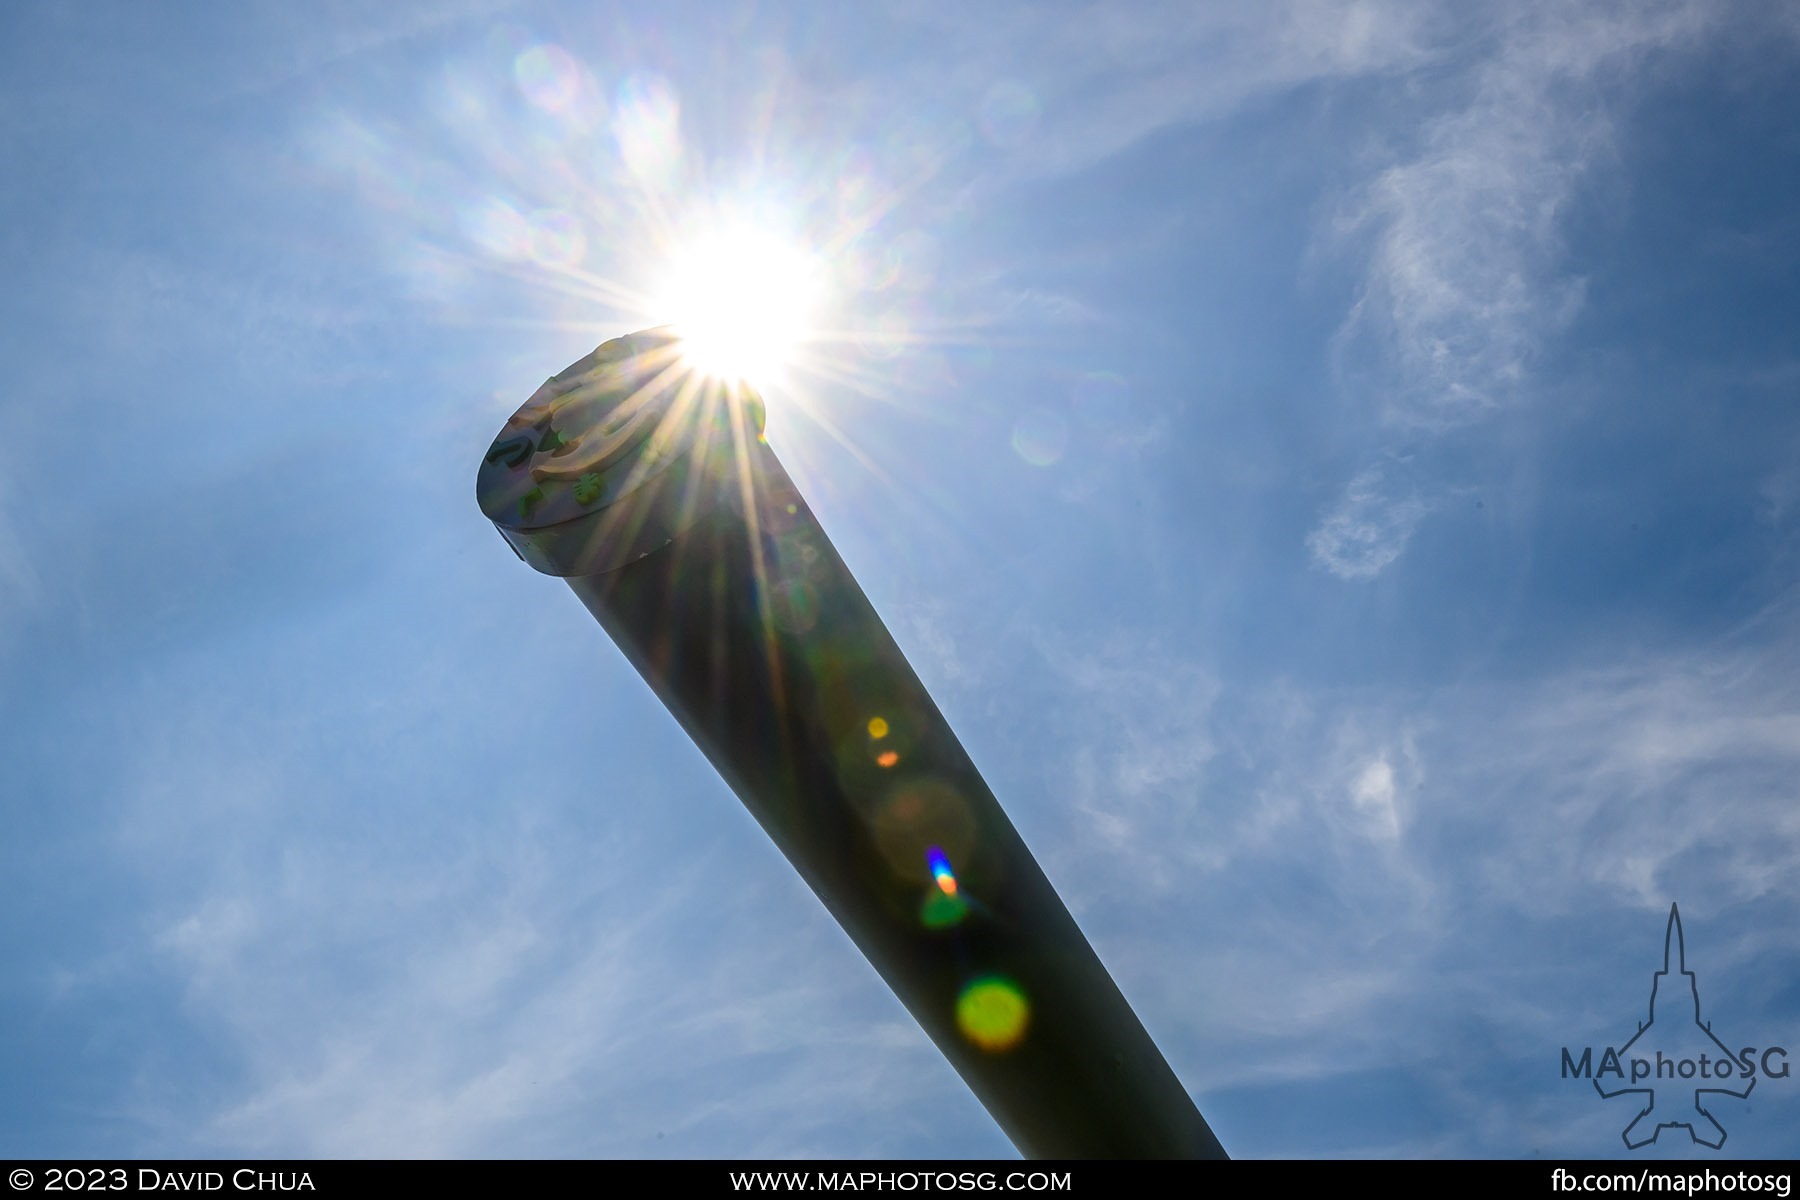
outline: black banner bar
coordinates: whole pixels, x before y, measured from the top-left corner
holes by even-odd
[[[1062,1195],[1151,1186],[1225,1186],[1306,1189],[1322,1194],[1374,1188],[1467,1187],[1472,1183],[1507,1187],[1512,1195],[1706,1195],[1791,1196],[1793,1162],[1783,1161],[1349,1161],[1113,1162],[976,1161],[534,1160],[413,1161],[393,1160],[31,1160],[0,1161],[10,1195],[248,1193],[341,1196],[376,1189],[516,1189],[591,1188],[598,1183],[664,1186],[713,1195],[879,1194]]]

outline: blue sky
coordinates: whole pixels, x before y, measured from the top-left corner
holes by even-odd
[[[1623,1043],[1645,1015],[1670,903],[1680,903],[1704,1013],[1728,1044],[1800,1048],[1800,209],[1800,21],[1779,6],[1368,3],[1333,4],[10,5],[0,20],[0,760],[0,1151],[13,1155],[949,1156],[1010,1154],[1010,1145],[566,588],[520,565],[475,508],[472,480],[487,441],[542,380],[602,340],[641,326],[674,230],[722,207],[750,211],[820,253],[833,284],[824,339],[771,398],[770,440],[1222,1142],[1237,1156],[1620,1156],[1630,1105],[1558,1076],[1561,1047]],[[1712,1152],[1670,1129],[1637,1159],[1800,1152],[1800,1080],[1773,1078],[1715,1108],[1730,1140]]]

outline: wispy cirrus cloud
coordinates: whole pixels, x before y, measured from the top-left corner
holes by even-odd
[[[1307,545],[1316,564],[1342,579],[1354,580],[1374,578],[1400,557],[1419,523],[1429,514],[1430,506],[1415,493],[1393,495],[1382,470],[1374,467],[1351,480],[1342,499],[1326,513],[1318,527],[1307,536]]]
[[[1549,1093],[1495,1125],[1487,1093],[1464,1082],[1556,1070],[1537,1059],[1615,1016],[1607,1002],[1634,990],[1671,899],[1705,917],[1709,965],[1722,982],[1735,969],[1754,981],[1791,968],[1792,948],[1779,943],[1784,913],[1800,919],[1800,821],[1792,802],[1800,755],[1800,610],[1788,598],[1731,635],[1700,644],[1675,644],[1532,677],[1449,686],[1325,688],[1225,679],[1188,656],[1119,638],[1080,653],[1042,649],[1071,698],[1061,755],[1045,765],[1045,785],[1075,795],[1062,845],[1045,863],[1184,1079],[1213,1091],[1283,1097],[1294,1082],[1341,1097],[1346,1089],[1392,1086],[1451,1115],[1439,1149],[1458,1154],[1517,1152],[1517,1136],[1540,1148],[1596,1146],[1592,1116]],[[1791,1000],[1764,987],[1723,1007],[1750,1033],[1792,1018]],[[1343,1153],[1428,1145],[1429,1121],[1388,1142],[1373,1131]],[[1645,915],[1644,947],[1609,941],[1608,930],[1634,926]],[[1471,1047],[1471,1029],[1492,1035]]]
[[[1165,128],[1222,117],[1248,101],[1308,85],[1400,71],[1427,60],[1432,52],[1432,12],[1426,4],[1366,2],[1341,5],[1306,3],[1214,9],[1176,3],[1129,7],[1096,4],[1072,21],[1045,22],[1027,5],[992,27],[991,54],[968,63],[964,73],[992,72],[1005,62],[1030,61],[1056,84],[1045,105],[1055,105],[1056,122],[1047,123],[1019,165],[1028,173],[1051,175],[1082,169],[1120,152]]]
[[[1596,886],[1621,901],[1657,908],[1670,894],[1701,897],[1718,906],[1765,898],[1789,905],[1800,899],[1792,882],[1800,865],[1800,817],[1792,807],[1793,779],[1800,766],[1800,692],[1792,683],[1800,646],[1800,626],[1790,597],[1723,643],[1625,660],[1609,667],[1569,672],[1522,692],[1466,700],[1451,757],[1464,779],[1487,777],[1483,792],[1508,798],[1487,814],[1464,813],[1521,848],[1537,840],[1541,848],[1490,883],[1523,908],[1567,911],[1580,893]]]
[[[1425,121],[1416,147],[1354,191],[1337,218],[1334,234],[1361,247],[1368,265],[1360,294],[1338,336],[1341,365],[1351,382],[1373,395],[1388,422],[1436,430],[1468,421],[1520,398],[1534,357],[1580,304],[1582,281],[1564,268],[1563,218],[1588,172],[1611,161],[1618,122],[1641,76],[1660,52],[1684,50],[1706,29],[1712,9],[1684,1],[1623,10],[1545,4],[1515,11],[1493,31],[1495,50],[1469,79],[1470,101]]]
[[[1355,300],[1334,341],[1338,382],[1348,393],[1374,410],[1387,427],[1415,437],[1443,433],[1526,401],[1533,395],[1532,367],[1581,306],[1586,282],[1567,267],[1565,218],[1592,175],[1612,165],[1620,121],[1660,55],[1685,52],[1698,42],[1712,20],[1712,9],[1680,0],[1627,10],[1542,4],[1507,11],[1485,39],[1493,48],[1466,77],[1466,100],[1425,119],[1416,140],[1346,196],[1328,235],[1338,247],[1352,247],[1365,263]],[[1361,472],[1307,540],[1318,566],[1345,579],[1371,579],[1396,560],[1430,504],[1386,490],[1374,469]]]

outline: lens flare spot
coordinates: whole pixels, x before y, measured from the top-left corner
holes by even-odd
[[[885,769],[891,768],[897,764],[900,757],[897,752],[890,750],[884,752],[877,756],[876,761],[877,765]]]
[[[1052,465],[1062,457],[1069,439],[1069,424],[1059,413],[1046,409],[1034,409],[1021,416],[1015,426],[1012,443],[1016,453],[1029,464],[1044,467]]]
[[[878,740],[886,737],[889,731],[888,721],[880,717],[874,717],[868,723],[868,732],[871,739]]]
[[[789,634],[802,634],[811,630],[817,623],[819,610],[817,595],[812,587],[804,580],[786,579],[777,584],[771,591],[773,617],[776,623]]]
[[[957,891],[957,884],[947,857],[941,849],[934,846],[927,851],[927,861],[933,878],[940,891],[947,895],[955,895]]]
[[[1002,148],[1016,147],[1027,139],[1037,124],[1041,109],[1039,99],[1029,87],[1014,81],[1000,81],[989,89],[980,106],[977,123],[983,135],[993,144]]]
[[[653,73],[634,73],[620,83],[614,106],[614,133],[621,157],[628,170],[641,181],[648,183],[665,182],[671,177],[682,156],[680,132],[680,104],[674,89],[665,79]]]
[[[579,223],[571,214],[558,210],[540,210],[532,215],[529,235],[530,255],[533,260],[546,267],[566,267],[578,263],[586,254],[587,244],[585,235]]]
[[[532,104],[551,112],[560,112],[572,103],[580,90],[581,79],[580,68],[573,58],[558,45],[545,44],[532,47],[516,57],[514,64],[515,79],[521,91]]]
[[[493,257],[504,260],[519,260],[531,256],[532,230],[529,221],[515,208],[503,200],[491,198],[461,213],[461,223],[465,231],[481,250]]]
[[[873,815],[877,846],[895,876],[909,883],[938,890],[931,867],[930,850],[940,848],[946,862],[968,862],[976,852],[978,828],[969,807],[956,790],[936,780],[912,778],[896,786]]]
[[[948,894],[936,888],[931,888],[920,905],[920,919],[923,925],[930,929],[940,929],[954,926],[966,918],[970,907],[961,897]]]
[[[1024,1037],[1029,1020],[1029,1003],[1017,985],[999,975],[976,979],[961,992],[956,1005],[956,1018],[959,1029],[968,1040],[979,1048],[990,1053],[1002,1053],[1015,1047]]]

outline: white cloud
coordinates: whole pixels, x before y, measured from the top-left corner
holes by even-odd
[[[1070,739],[1070,759],[1062,768],[1058,790],[1067,792],[1096,846],[1083,841],[1083,852],[1104,851],[1134,859],[1146,869],[1140,883],[1169,887],[1175,868],[1192,864],[1177,847],[1191,847],[1202,862],[1211,856],[1218,841],[1211,833],[1218,814],[1209,811],[1202,785],[1206,765],[1218,751],[1211,733],[1211,710],[1220,689],[1216,678],[1198,665],[1119,636],[1102,646],[1075,651],[1041,646],[1078,705],[1080,732]],[[1164,839],[1164,853],[1140,856],[1142,832],[1153,827]]]
[[[1399,558],[1421,520],[1429,513],[1429,507],[1418,495],[1389,496],[1384,489],[1384,473],[1375,467],[1352,479],[1338,505],[1324,516],[1319,526],[1307,537],[1307,545],[1317,563],[1326,570],[1346,580],[1373,578]]]
[[[143,897],[140,911],[125,917],[132,953],[74,947],[48,983],[60,1003],[77,1004],[129,983],[173,981],[182,1016],[145,1017],[146,1047],[130,1059],[123,1113],[165,1153],[354,1156],[565,1156],[896,1154],[917,1143],[919,1114],[975,1130],[956,1135],[1003,1152],[1004,1141],[931,1044],[704,764],[594,768],[583,754],[538,764],[528,787],[481,769],[484,753],[410,721],[449,690],[423,666],[409,676],[346,685],[345,713],[297,715],[232,694],[135,704],[132,734],[120,747],[130,778],[90,819],[113,832],[107,869]],[[429,760],[467,755],[467,773],[490,781],[436,794]],[[181,1062],[190,1036],[221,1069],[197,1095]],[[710,817],[704,829],[676,814],[687,804]],[[346,758],[319,759],[322,740]],[[671,777],[705,785],[694,796]]]
[[[1367,762],[1358,772],[1351,787],[1351,800],[1356,809],[1365,817],[1376,835],[1391,840],[1400,836],[1400,822],[1395,803],[1394,769],[1385,757],[1377,757]]]
[[[1333,341],[1340,384],[1372,406],[1387,425],[1413,433],[1446,432],[1529,398],[1533,364],[1581,306],[1586,282],[1566,267],[1563,220],[1591,171],[1609,165],[1618,120],[1656,54],[1690,47],[1712,16],[1708,6],[1678,1],[1627,9],[1538,4],[1508,10],[1492,31],[1495,49],[1467,78],[1468,100],[1425,121],[1415,143],[1353,191],[1338,213],[1332,235],[1367,255],[1357,298]],[[1415,496],[1383,496],[1378,471],[1366,471],[1351,482],[1344,500],[1306,540],[1318,564],[1344,579],[1372,579],[1398,558],[1430,503]]]
[[[1163,128],[1217,118],[1254,99],[1311,83],[1401,70],[1427,59],[1428,6],[1418,3],[1301,4],[1203,7],[1182,3],[1095,5],[1067,19],[1049,22],[1030,4],[996,17],[992,12],[977,31],[958,28],[957,42],[975,47],[956,71],[962,82],[955,90],[974,93],[999,74],[1030,62],[1036,80],[1045,80],[1044,118],[1011,169],[1028,175],[1054,175],[1084,169],[1138,143]]]
[[[1494,1031],[1494,1043],[1466,1061],[1473,1078],[1489,1078],[1611,1019],[1612,956],[1637,963],[1599,913],[1644,911],[1648,948],[1672,899],[1714,921],[1713,963],[1788,961],[1777,932],[1784,914],[1800,911],[1800,683],[1800,605],[1789,602],[1713,645],[1644,651],[1601,669],[1571,667],[1528,678],[1428,688],[1340,689],[1222,682],[1186,656],[1117,642],[1096,653],[1049,655],[1081,711],[1059,725],[1065,750],[1045,768],[1047,780],[1073,782],[1079,803],[1053,876],[1178,1071],[1197,1089],[1264,1088],[1373,1071],[1398,1071],[1456,1113],[1443,1153],[1517,1153],[1516,1135],[1542,1148],[1596,1146],[1584,1110],[1560,1120],[1554,1104],[1494,1127],[1473,1119],[1489,1110],[1487,1094],[1440,1075],[1445,1055],[1464,1055],[1469,1027]],[[1746,912],[1761,937],[1722,940]]]
[[[1657,51],[1688,46],[1715,10],[1688,2],[1618,8],[1550,4],[1512,10],[1495,32],[1499,49],[1474,73],[1468,103],[1427,122],[1415,150],[1359,188],[1338,218],[1337,233],[1367,248],[1368,267],[1361,294],[1338,336],[1339,364],[1348,383],[1377,397],[1385,418],[1403,426],[1442,428],[1466,422],[1520,398],[1537,353],[1580,305],[1583,283],[1563,268],[1561,221],[1587,172],[1608,159],[1619,109],[1631,92],[1630,84]]]
[[[1102,314],[1091,305],[1075,297],[1052,291],[1028,288],[1003,292],[999,298],[1001,312],[1008,318],[1042,322],[1052,325],[1076,326],[1093,325],[1102,323]]]
[[[1510,798],[1482,821],[1491,835],[1523,848],[1536,839],[1540,849],[1520,856],[1520,866],[1491,880],[1512,902],[1538,910],[1571,905],[1573,895],[1597,885],[1620,899],[1652,908],[1692,896],[1716,905],[1791,894],[1800,863],[1800,813],[1793,805],[1800,768],[1800,697],[1791,681],[1798,640],[1788,612],[1773,642],[1745,640],[1710,650],[1651,658],[1549,681],[1533,693],[1512,697],[1504,709],[1472,707],[1463,718],[1455,761],[1486,780],[1469,784]]]
[[[287,881],[206,878],[192,910],[171,920],[152,940],[159,956],[184,982],[186,1009],[209,1029],[213,1045],[246,1065],[243,1078],[185,1111],[169,1112],[157,1078],[142,1078],[136,1104],[147,1123],[180,1122],[169,1134],[199,1152],[353,1157],[584,1154],[641,1157],[662,1151],[786,1155],[819,1135],[851,1113],[880,1130],[879,1110],[922,1106],[934,1095],[955,1106],[958,1086],[919,1029],[897,1011],[820,913],[772,938],[768,923],[786,911],[785,896],[762,893],[726,914],[716,911],[718,870],[663,871],[650,888],[617,852],[590,848],[588,896],[566,893],[579,874],[564,838],[487,846],[499,863],[441,864],[382,870],[352,854],[324,862],[313,847],[291,855]],[[679,935],[701,908],[736,934],[697,945]],[[871,1132],[865,1150],[880,1153],[879,1134]]]

